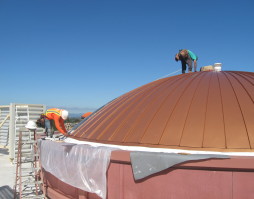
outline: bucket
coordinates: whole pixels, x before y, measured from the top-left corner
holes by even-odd
[[[214,70],[217,71],[221,71],[222,65],[222,63],[214,63]]]

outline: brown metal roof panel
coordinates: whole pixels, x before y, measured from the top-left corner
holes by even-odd
[[[125,119],[119,118],[120,122],[122,121],[121,126],[121,128],[117,129],[118,133],[113,136],[113,140],[117,140],[125,142],[138,142],[139,139],[138,138],[134,138],[133,140],[128,139],[129,135],[131,138],[132,133],[136,134],[137,135],[142,136],[142,134],[141,132],[135,133],[134,129],[136,126],[137,125],[142,125],[142,117],[143,113],[147,107],[149,107],[151,100],[151,96],[153,92],[148,92],[151,94],[146,95],[146,97],[137,101],[136,106],[134,106],[128,110],[129,115],[129,119]],[[125,117],[123,114],[123,118]],[[141,123],[140,121],[141,119]]]
[[[244,79],[245,77],[248,81],[252,82],[253,85],[254,82],[254,73],[253,72],[249,72],[237,71],[227,71],[230,73],[234,73],[240,76],[240,75],[243,76],[244,76]]]
[[[172,116],[175,109],[178,103],[184,92],[188,87],[191,83],[192,79],[190,78],[184,78],[173,92],[165,102],[160,110],[160,114],[157,115],[156,118],[153,129],[156,129],[156,125],[163,130],[162,134],[159,135],[159,144],[166,145],[176,145],[178,146],[180,142],[180,139],[176,139],[179,141],[177,142],[169,143],[174,136],[177,136],[175,132],[174,127],[168,128],[168,124],[172,120],[170,119],[175,117]]]
[[[208,91],[209,90],[207,102],[205,121],[204,126],[204,130],[203,147],[208,148],[226,148],[226,140],[224,127],[224,123],[223,108],[221,98],[221,93],[220,86],[218,81],[217,72],[212,74],[210,83]]]
[[[193,97],[196,89],[202,76],[203,75],[194,75],[187,78],[186,77],[186,82],[183,82],[183,84],[184,90],[180,89],[181,94],[180,97],[177,102],[165,128],[160,144],[166,145],[170,145],[179,146],[180,144],[181,139],[186,119],[191,103]]]
[[[108,138],[109,137],[114,133],[114,131],[110,131],[108,130],[112,128],[112,126],[116,128],[119,126],[119,122],[117,122],[117,118],[120,113],[124,113],[125,109],[124,110],[122,106],[120,106],[109,112],[107,113],[109,114],[104,115],[103,120],[99,123],[93,128],[91,130],[93,133],[91,137],[89,138],[94,139],[101,138],[99,139],[103,139],[101,140],[106,139],[105,136]],[[111,135],[107,136],[107,132],[111,134]]]
[[[110,117],[106,117],[111,115],[108,114],[112,112],[110,111],[117,107],[117,103],[113,103],[103,108],[103,111],[98,111],[95,115],[91,116],[88,121],[86,121],[84,125],[77,130],[82,134],[80,134],[78,135],[84,138],[91,138],[96,131],[96,130],[100,128],[100,126]]]
[[[253,74],[253,79],[248,78],[247,76],[241,73],[229,72],[239,83],[240,85],[241,83],[242,88],[239,89],[244,89],[249,96],[250,100],[254,103],[254,76]]]
[[[159,104],[158,102],[157,105],[157,109],[152,118],[151,121],[146,129],[145,135],[144,135],[142,139],[142,143],[150,143],[159,144],[160,139],[164,131],[167,122],[173,110],[174,106],[174,105],[171,104],[176,104],[181,93],[177,92],[179,90],[179,86],[186,80],[182,79],[178,81],[171,84],[169,88],[167,88],[167,90],[162,93],[162,99]],[[179,95],[176,94],[178,93]]]
[[[109,130],[110,132],[110,134],[116,134],[114,133],[116,129],[117,128],[113,129],[112,128],[114,123],[116,123],[118,128],[117,129],[122,129],[121,126],[124,125],[125,121],[126,121],[132,118],[135,119],[134,122],[130,127],[132,128],[136,122],[140,118],[142,118],[140,123],[137,124],[142,125],[142,120],[146,120],[145,119],[141,117],[141,116],[147,107],[149,107],[151,102],[154,101],[154,98],[158,97],[158,91],[160,94],[159,90],[163,89],[165,84],[164,81],[160,86],[160,87],[157,86],[152,89],[154,90],[147,90],[147,92],[143,93],[143,96],[139,97],[141,98],[138,98],[127,106],[124,103],[124,106],[119,111],[120,113],[116,115],[115,120],[116,121],[109,124],[107,125],[111,126]],[[119,140],[119,136],[118,135],[118,140],[122,142],[126,135],[121,132],[121,140]],[[114,140],[114,136],[111,135],[110,140]],[[140,135],[143,133],[139,132]],[[129,131],[125,132],[128,133],[129,133]],[[105,137],[103,136],[103,138],[107,138]]]
[[[250,142],[251,148],[254,148],[254,118],[254,106],[253,99],[251,99],[247,89],[245,88],[250,84],[248,84],[241,82],[242,78],[237,76],[234,74],[231,75],[227,75],[231,83],[234,88],[235,93],[237,97],[238,102],[242,113],[242,117],[243,117],[246,129],[246,136]],[[253,86],[252,85],[252,90],[254,90]]]
[[[129,130],[128,134],[125,134],[124,139],[124,141],[131,142],[140,142],[141,137],[143,136],[145,131],[146,127],[153,116],[156,110],[156,106],[152,104],[158,100],[159,95],[154,94],[153,96],[150,96],[143,101],[140,101],[139,105],[140,105],[136,112],[132,112],[134,113],[134,116],[132,120],[134,122],[129,126]],[[138,135],[140,135],[138,137],[134,136],[132,136],[133,134]],[[138,133],[134,133],[137,132],[138,130]],[[157,98],[157,99],[154,98],[158,97]],[[130,139],[132,138],[133,140]]]
[[[180,98],[182,94],[182,93],[186,88],[186,87],[191,80],[191,79],[186,80],[186,78],[177,83],[174,87],[173,86],[165,99],[161,104],[158,110],[154,116],[152,121],[147,129],[145,138],[144,136],[142,140],[145,144],[145,142],[150,143],[155,142],[153,143],[159,144],[162,139],[165,140],[161,137],[165,136],[165,129],[167,124],[170,119],[174,109]]]
[[[210,81],[211,77],[212,76],[207,74],[209,73],[203,73],[202,77],[198,83],[196,90],[194,91],[194,95],[191,101],[190,108],[189,106],[188,114],[186,119],[182,136],[180,145],[182,146],[197,147],[202,147],[203,141],[204,126],[206,113],[207,100]]]
[[[233,87],[231,83],[226,76],[227,75],[223,72],[219,73],[218,74],[220,84],[223,108],[224,116],[225,127],[226,139],[226,147],[229,148],[250,148],[249,141],[246,135],[246,130],[244,121],[242,115],[238,100]]]
[[[118,113],[120,114],[116,115],[114,121],[112,121],[107,125],[109,125],[108,134],[106,134],[101,138],[106,139],[107,139],[107,137],[111,140],[116,140],[122,143],[125,137],[129,132],[133,126],[133,125],[138,118],[139,118],[140,112],[140,108],[142,104],[147,98],[139,99],[135,102],[134,102],[128,106],[122,107],[122,113]],[[122,131],[119,133],[117,132]],[[119,110],[120,112],[121,112],[121,110]],[[131,120],[132,122],[129,121]]]
[[[168,82],[162,86],[161,87],[161,88],[154,89],[154,92],[149,92],[147,96],[150,96],[139,102],[137,117],[138,116],[134,122],[133,123],[129,133],[125,138],[125,142],[140,142],[142,137],[143,137],[146,129],[154,115],[157,111],[157,108],[159,108],[160,104],[166,96],[164,95],[168,93],[168,90],[175,81],[172,81],[172,84],[168,84]]]
[[[115,132],[115,134],[114,134],[112,139],[110,140],[113,140],[117,142],[124,142],[122,143],[126,142],[126,138],[131,132],[133,125],[135,122],[138,116],[138,114],[134,114],[134,115],[135,116],[131,117],[123,123],[122,123],[121,127],[118,128]]]
[[[171,94],[175,87],[175,86],[178,82],[177,81],[175,85],[173,81],[172,83],[168,84],[164,87],[161,87],[161,89],[158,89],[156,93],[153,94],[149,100],[148,104],[147,104],[143,106],[143,110],[135,124],[136,124],[133,129],[133,133],[138,132],[139,132],[140,136],[139,139],[138,137],[140,143],[146,143],[157,144],[159,140],[156,141],[155,139],[151,139],[151,136],[152,138],[155,133],[158,140],[159,135],[157,134],[161,134],[163,132],[159,132],[158,129],[151,134],[148,134],[147,132],[151,123],[154,123],[154,117],[158,112],[162,104],[167,98],[169,94]],[[126,140],[126,141],[130,141],[130,137],[129,136]]]

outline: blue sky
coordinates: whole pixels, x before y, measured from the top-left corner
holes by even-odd
[[[180,69],[181,65],[173,60],[178,50],[184,48],[189,49],[199,56],[198,67],[221,62],[223,70],[254,71],[252,58],[254,53],[254,1],[250,0],[235,1],[221,0],[206,1],[202,0],[193,1],[145,0],[116,0],[74,0],[30,0],[14,1],[0,0],[0,7],[0,76],[1,92],[0,105],[6,105],[11,103],[44,104],[50,107],[58,107],[65,108],[72,112],[83,112],[95,110],[109,101],[129,91]],[[181,74],[178,72],[173,75]]]

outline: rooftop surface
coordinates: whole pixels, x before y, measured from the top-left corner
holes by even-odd
[[[12,189],[14,185],[15,179],[15,165],[12,164],[9,158],[8,150],[4,148],[0,148],[0,199],[11,199],[13,198],[13,194]]]

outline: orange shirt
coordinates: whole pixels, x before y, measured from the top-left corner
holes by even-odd
[[[85,113],[81,116],[83,119],[91,115],[92,113],[93,112],[88,112],[86,113]]]
[[[63,134],[67,134],[67,131],[64,125],[64,121],[62,117],[61,116],[61,111],[62,111],[61,109],[53,108],[52,109],[48,109],[45,114],[46,118],[50,120],[54,120],[55,125],[57,129],[57,130]]]

